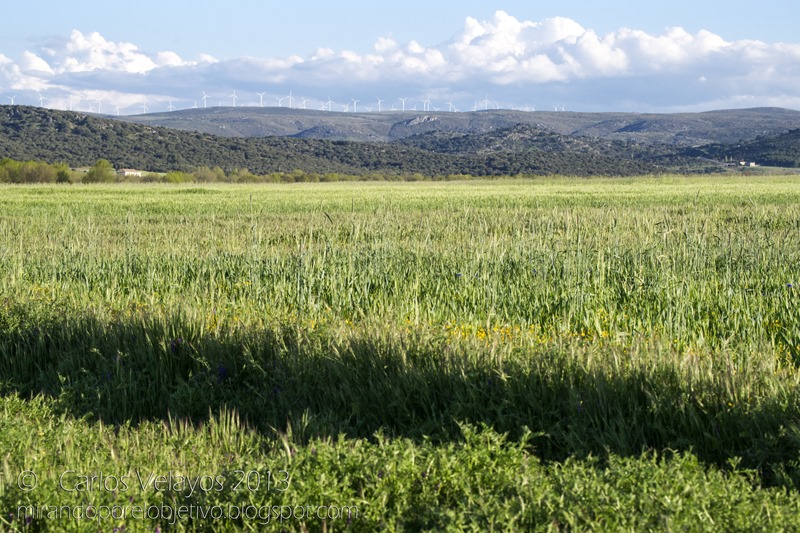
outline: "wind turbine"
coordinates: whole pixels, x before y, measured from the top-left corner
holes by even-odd
[[[173,111],[176,109],[172,104],[172,99],[170,99],[169,102],[168,111],[172,112]]]
[[[259,107],[263,107],[263,97],[266,93],[267,92],[263,92],[259,93],[255,93],[258,94],[260,98]]]
[[[205,91],[202,91],[203,95],[202,100],[204,105],[204,109],[207,108],[207,102],[208,96]]]
[[[38,102],[40,107],[44,107],[44,98],[41,93],[39,93],[39,97]]]
[[[141,110],[142,108],[144,114],[146,114],[148,110],[147,103],[147,98],[145,97],[143,105],[141,106]]]
[[[398,99],[402,101],[402,110],[404,113],[405,109],[405,104],[407,99],[408,101],[409,97],[401,97]]]
[[[305,97],[301,97],[301,102],[299,108],[302,109],[306,109],[306,102],[308,102],[308,101]]]
[[[196,109],[198,108],[197,101],[194,101],[194,105],[193,105],[192,109]]]
[[[97,107],[97,112],[100,113],[102,112],[102,103],[101,99],[98,99],[97,102],[98,106]]]
[[[294,99],[292,95],[292,91],[290,91],[289,95],[286,97],[284,98],[288,98],[289,103],[289,107],[291,110],[293,103],[293,101]]]
[[[343,104],[343,112],[348,112],[349,110],[349,104]]]
[[[430,111],[430,108],[431,102],[428,96],[426,99],[420,101],[423,103],[423,111]]]
[[[237,97],[238,99],[234,88],[232,95],[229,96],[232,98],[233,106],[235,109],[236,105],[236,103]]]
[[[377,98],[378,112],[380,113],[382,110],[381,105],[384,100]]]
[[[357,111],[357,103],[360,102],[359,100],[351,99],[353,103],[353,112],[356,113]]]
[[[454,112],[458,110],[454,107],[452,101],[451,99],[448,103],[449,109],[450,112]]]
[[[119,116],[120,116],[120,105],[118,104],[117,103],[115,107],[116,115]]]
[[[14,105],[15,99],[18,96],[16,95],[14,96],[7,97],[10,101],[12,106]]]
[[[334,103],[329,96],[327,103],[327,107],[329,112],[332,111],[332,104]]]
[[[282,107],[282,102],[285,98],[286,97],[281,98],[276,96],[277,97],[274,97],[278,103],[278,107]]]

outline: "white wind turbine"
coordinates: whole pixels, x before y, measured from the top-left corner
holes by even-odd
[[[380,113],[382,110],[381,105],[384,100],[377,98],[378,112]]]
[[[169,102],[168,108],[167,108],[169,112],[171,112],[175,110],[176,108],[174,107],[172,103],[172,99],[170,99]]]
[[[332,104],[334,103],[329,96],[327,103],[327,109],[329,112],[332,111]]]
[[[255,93],[258,94],[260,98],[259,105],[259,107],[263,107],[263,97],[266,93],[267,92],[263,92],[257,93],[259,92]]]
[[[304,97],[301,97],[301,102],[299,106],[299,109],[306,109],[306,104],[309,100]]]
[[[41,93],[39,93],[39,97],[38,102],[40,107],[44,107],[44,98]]]
[[[15,98],[17,98],[17,95],[13,95],[15,96],[6,97],[10,100],[12,106],[13,106],[15,102]]]
[[[143,105],[141,106],[141,110],[142,108],[144,114],[146,114],[148,110],[147,103],[147,98],[145,97]]]
[[[287,98],[289,102],[289,107],[291,110],[293,103],[294,99],[292,95],[292,91],[290,91],[289,95],[286,97],[284,98]]]
[[[428,96],[426,99],[420,101],[423,103],[423,111],[430,111],[430,108],[431,102]]]
[[[120,105],[117,103],[115,107],[115,111],[117,116],[120,116]]]
[[[97,112],[100,113],[102,112],[102,101],[103,100],[99,99],[97,101]]]
[[[404,113],[405,109],[405,104],[409,97],[400,97],[399,100],[401,100],[402,104],[402,110]]]
[[[449,109],[450,112],[454,112],[457,111],[457,110],[453,104],[452,100],[451,99],[448,103]]]
[[[350,107],[349,104],[343,104],[343,112],[349,112]]]
[[[235,88],[230,96],[232,99],[233,106],[235,109],[236,105],[236,101],[238,97],[237,98]]]
[[[202,91],[203,95],[202,100],[204,109],[207,108],[207,102],[208,96],[205,91]]]
[[[356,113],[357,111],[357,103],[361,101],[359,100],[351,99],[353,103],[353,112]]]
[[[282,102],[285,98],[286,97],[281,98],[276,96],[277,97],[274,97],[278,103],[278,107],[282,107]]]
[[[197,101],[194,101],[194,106],[193,104],[192,109],[196,109],[198,108]]]

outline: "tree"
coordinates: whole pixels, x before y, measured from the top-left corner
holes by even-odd
[[[107,183],[115,181],[115,172],[110,162],[104,159],[99,159],[86,174],[82,181],[85,183]]]
[[[72,183],[72,175],[69,166],[65,163],[58,163],[53,166],[56,171],[56,183]]]

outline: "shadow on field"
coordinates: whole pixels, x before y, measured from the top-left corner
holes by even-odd
[[[536,353],[513,353],[502,359],[449,345],[445,340],[411,341],[389,335],[343,339],[291,329],[232,335],[228,340],[194,335],[177,320],[174,325],[131,323],[108,324],[89,321],[59,322],[33,329],[7,328],[0,338],[0,393],[53,397],[58,411],[114,424],[134,424],[144,419],[189,418],[199,423],[224,406],[235,408],[250,425],[267,435],[290,426],[297,439],[346,433],[349,437],[371,437],[380,429],[386,435],[440,441],[461,439],[460,423],[484,424],[516,438],[527,428],[538,435],[533,441],[537,455],[547,460],[561,460],[573,455],[639,455],[643,450],[692,450],[701,460],[721,465],[741,456],[743,466],[758,469],[764,482],[796,485],[800,452],[800,393],[794,387],[772,397],[734,403],[722,385],[688,388],[676,370],[666,367],[627,371],[623,376],[589,370],[560,350],[547,347]]]

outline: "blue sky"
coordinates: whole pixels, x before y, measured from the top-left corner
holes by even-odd
[[[552,110],[556,107],[582,111],[674,111],[774,105],[800,109],[800,43],[788,3],[765,0],[759,3],[674,0],[670,2],[592,1],[425,2],[417,0],[389,3],[366,2],[206,2],[141,0],[135,4],[85,1],[78,4],[45,0],[37,2],[15,2],[0,8],[6,26],[0,38],[0,104],[14,103],[128,114],[151,111],[206,105],[234,105],[251,105],[288,105],[291,91],[293,105],[330,109],[335,111],[401,108],[400,97],[408,97],[407,107],[467,110],[483,106]]]

